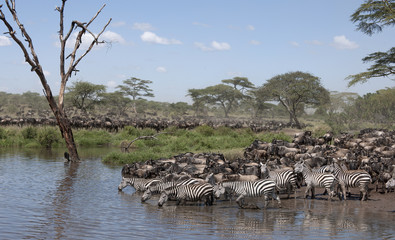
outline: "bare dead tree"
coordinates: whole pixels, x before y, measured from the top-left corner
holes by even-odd
[[[62,0],[62,6],[55,9],[60,15],[60,28],[59,32],[60,48],[60,70],[61,84],[59,93],[58,102],[55,101],[50,87],[47,82],[44,72],[34,48],[33,42],[24,26],[19,20],[15,7],[15,0],[5,0],[6,5],[21,33],[21,37],[18,37],[16,32],[11,24],[6,18],[4,13],[2,10],[2,3],[0,6],[0,20],[2,20],[8,30],[7,34],[16,42],[24,54],[25,60],[31,67],[31,71],[34,71],[38,76],[44,89],[43,91],[56,120],[69,152],[71,161],[75,162],[79,160],[77,148],[74,139],[72,129],[64,108],[64,95],[68,79],[71,77],[73,72],[76,73],[78,72],[77,66],[82,59],[90,52],[95,45],[103,43],[103,41],[99,41],[99,38],[113,19],[110,18],[99,34],[95,34],[87,28],[96,18],[105,6],[104,4],[97,13],[92,17],[88,23],[82,23],[78,21],[72,21],[71,26],[65,35],[64,29],[64,11],[66,0]],[[82,44],[82,38],[84,34],[92,35],[93,39],[87,49],[77,56],[77,52]],[[78,32],[74,46],[74,47],[70,54],[66,57],[66,44],[73,32]],[[68,63],[68,67],[66,68],[66,63]]]

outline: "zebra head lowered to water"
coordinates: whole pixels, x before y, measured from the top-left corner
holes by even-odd
[[[163,192],[163,191],[177,186],[195,184],[202,183],[202,179],[190,178],[188,179],[187,179],[179,181],[161,182],[152,186],[148,187],[148,188],[144,193],[141,199],[142,202],[144,202],[148,200],[152,197],[153,194],[159,194]]]
[[[264,196],[265,204],[266,208],[269,197],[277,200],[279,207],[281,207],[281,202],[279,197],[276,193],[276,185],[274,181],[266,179],[261,179],[254,181],[235,181],[223,182],[218,184],[214,186],[214,197],[219,198],[222,194],[229,193],[235,193],[239,195],[236,201],[239,207],[243,208],[244,204],[244,197],[257,197]]]
[[[204,200],[206,205],[213,205],[213,186],[208,183],[201,183],[203,184],[198,184],[186,185],[176,186],[162,192],[158,202],[158,206],[160,207],[171,197],[176,199],[177,205],[181,204],[185,204],[186,201],[197,201]]]
[[[136,191],[144,191],[148,189],[148,187],[152,186],[161,182],[159,179],[153,179],[135,178],[128,178],[122,177],[122,180],[118,187],[118,191],[122,191],[122,189],[128,186],[134,187]]]

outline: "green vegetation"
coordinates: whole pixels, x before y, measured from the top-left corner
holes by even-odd
[[[279,139],[289,141],[293,140],[290,136],[284,133],[255,133],[248,129],[232,129],[225,127],[221,127],[214,129],[208,126],[201,126],[191,130],[172,128],[167,129],[153,138],[148,140],[137,140],[129,147],[129,152],[125,153],[121,152],[121,146],[125,146],[138,137],[145,136],[153,136],[157,133],[151,129],[138,129],[129,126],[117,133],[111,133],[104,130],[74,130],[76,142],[79,148],[88,147],[96,147],[105,146],[119,148],[103,156],[103,162],[111,164],[123,164],[153,159],[168,158],[186,152],[211,152],[222,153],[229,159],[234,159],[242,157],[244,149],[252,143],[255,139],[270,142],[274,139]],[[0,147],[48,148],[61,148],[65,146],[61,139],[61,135],[57,128],[53,127],[26,127],[22,128],[14,127],[7,127],[5,128],[0,128]]]

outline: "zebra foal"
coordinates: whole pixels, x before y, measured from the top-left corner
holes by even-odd
[[[195,201],[204,200],[206,205],[213,205],[213,186],[208,183],[201,183],[203,184],[198,184],[186,185],[176,186],[166,190],[162,191],[161,195],[158,202],[158,206],[160,207],[171,197],[177,200],[177,205],[181,204],[185,204],[186,201]]]
[[[264,207],[267,207],[269,196],[277,200],[279,208],[281,205],[281,201],[279,197],[276,193],[276,185],[274,181],[266,179],[262,179],[254,181],[236,181],[222,182],[214,186],[214,197],[219,198],[223,193],[228,192],[235,193],[239,195],[236,201],[240,208],[243,208],[244,204],[244,197],[257,197],[264,196]]]

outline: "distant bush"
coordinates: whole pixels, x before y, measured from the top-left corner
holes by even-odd
[[[61,142],[60,141],[60,139],[61,137],[58,129],[53,127],[46,127],[39,129],[37,136],[37,140],[40,144],[40,145],[45,147],[47,148],[51,148],[53,144]]]
[[[7,133],[5,129],[1,127],[0,128],[0,139],[6,139],[7,137]]]
[[[203,126],[199,126],[195,128],[195,131],[199,133],[203,136],[207,137],[215,135],[214,134],[214,129],[212,127],[205,125],[201,125]]]
[[[29,126],[29,127],[22,129],[22,131],[21,132],[24,139],[35,139],[37,137],[38,129],[35,127]]]

